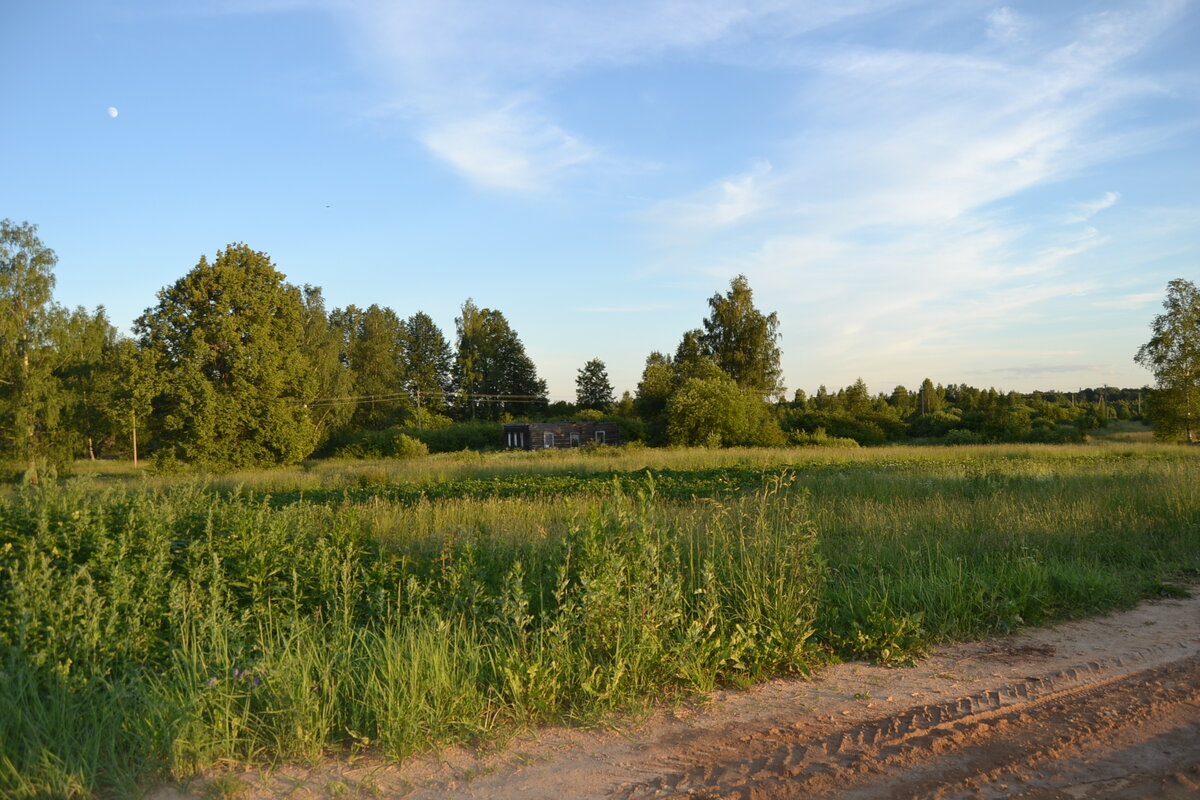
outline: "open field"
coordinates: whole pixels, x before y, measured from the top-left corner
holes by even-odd
[[[155,781],[229,763],[314,762],[333,750],[397,758],[444,744],[495,740],[545,722],[589,723],[643,703],[809,671],[843,657],[906,664],[932,645],[1130,605],[1200,575],[1200,453],[1151,443],[1138,431],[1117,431],[1112,438],[1081,446],[708,451],[624,450],[546,454],[449,455],[404,462],[322,462],[294,469],[227,476],[142,477],[121,466],[50,489],[0,494],[0,793],[20,797],[136,793]]]

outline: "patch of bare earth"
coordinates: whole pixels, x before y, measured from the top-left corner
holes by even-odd
[[[250,798],[396,797],[419,798],[722,798],[1034,798],[1041,800],[1112,798],[1200,798],[1200,595],[1188,599],[1153,602],[1120,614],[940,649],[913,668],[893,669],[854,663],[827,668],[811,680],[776,680],[744,692],[717,692],[701,703],[660,710],[646,719],[609,730],[548,729],[514,739],[498,752],[478,753],[456,748],[394,766],[367,756],[329,761],[314,769],[287,768],[230,775]],[[188,788],[203,794],[209,780],[199,779]]]

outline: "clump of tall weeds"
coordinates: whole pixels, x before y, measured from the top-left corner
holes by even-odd
[[[576,509],[551,536],[511,539],[451,527],[438,539],[386,548],[372,534],[372,510],[296,503],[276,508],[269,500],[187,486],[170,492],[102,493],[77,485],[26,492],[5,502],[0,544],[0,792],[16,797],[133,794],[149,774],[183,776],[216,763],[317,759],[331,748],[373,747],[396,758],[440,744],[476,740],[515,726],[591,719],[663,692],[701,692],[718,684],[809,669],[818,585],[814,530],[783,478],[756,493],[715,502],[681,504],[659,500],[652,485],[632,496],[617,489]]]

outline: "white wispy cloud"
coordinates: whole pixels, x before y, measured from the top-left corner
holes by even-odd
[[[1008,7],[1001,7],[990,12],[987,16],[987,34],[989,38],[1005,43],[1021,40],[1024,36],[1025,31],[1029,24],[1027,18]]]
[[[559,80],[586,70],[603,70],[677,54],[690,55],[760,35],[796,35],[897,0],[858,0],[841,4],[779,0],[623,0],[601,3],[562,3],[555,0],[448,0],[436,3],[395,0],[326,0],[328,9],[341,21],[364,68],[388,88],[380,109],[411,124],[415,137],[467,179],[487,188],[523,192],[547,189],[585,163],[610,165],[612,160],[597,157],[608,148],[556,118],[545,95]]]
[[[522,192],[536,191],[549,184],[555,176],[595,158],[596,150],[552,123],[514,106],[484,112],[473,117],[455,119],[432,126],[419,135],[420,140],[432,151],[464,175],[484,187]]]
[[[807,0],[618,0],[602,3],[564,3],[557,0],[296,0],[324,4],[344,26],[350,47],[379,88],[380,107],[441,162],[473,184],[494,191],[534,194],[603,175],[624,158],[619,134],[588,129],[585,114],[567,115],[558,94],[582,76],[602,76],[646,64],[699,65],[771,76],[776,127],[740,152],[721,152],[722,173],[661,156],[676,183],[668,196],[652,179],[630,190],[645,204],[637,214],[667,269],[711,282],[744,271],[769,307],[780,310],[789,347],[823,353],[823,363],[883,369],[914,352],[963,359],[974,334],[1044,314],[1050,304],[1081,299],[1086,307],[1133,308],[1145,294],[1095,302],[1096,279],[1071,268],[1073,260],[1110,242],[1112,214],[1092,218],[1121,201],[1120,184],[1099,196],[1058,197],[1037,216],[1022,213],[1021,201],[1109,163],[1147,151],[1194,125],[1195,117],[1156,122],[1139,119],[1136,103],[1170,96],[1169,74],[1140,58],[1196,6],[1189,0],[1117,0],[1103,12],[1072,4],[1048,7],[862,0],[835,4]],[[1147,223],[1185,231],[1197,214],[1166,211]],[[622,313],[657,309],[613,306],[581,310]],[[651,90],[633,84],[629,96],[647,98]],[[999,363],[1037,363],[1017,353]],[[833,25],[837,36],[813,35]]]
[[[648,212],[647,219],[653,223],[660,221],[668,225],[689,228],[711,229],[726,226],[752,216],[769,205],[771,163],[759,160],[749,171],[720,179],[687,197],[669,201],[659,204]]]
[[[705,270],[715,278],[745,272],[785,314],[785,337],[854,372],[888,371],[888,364],[915,352],[966,358],[966,343],[1025,320],[1044,317],[1050,308],[1081,300],[1099,287],[1090,275],[1073,276],[1072,260],[1110,240],[1095,226],[1073,231],[1040,225],[1006,208],[1025,193],[1083,173],[1117,155],[1129,156],[1140,132],[1110,129],[1112,112],[1163,89],[1145,76],[1131,77],[1123,67],[1125,60],[1146,50],[1186,7],[1183,2],[1149,2],[1080,18],[1065,31],[1036,25],[1010,11],[990,15],[989,40],[1026,38],[1017,51],[998,50],[986,41],[961,52],[852,46],[824,48],[806,62],[818,75],[803,88],[803,128],[792,145],[771,154],[770,192],[759,192],[755,216],[776,222],[764,229],[759,247],[739,256],[708,259]],[[738,173],[657,208],[676,213],[675,225],[694,241],[694,253],[721,252],[722,227],[696,225],[721,207],[720,186],[739,186],[746,176]],[[1072,222],[1084,222],[1121,199],[1116,191],[1072,207]]]
[[[1128,294],[1116,298],[1096,301],[1092,304],[1097,308],[1131,309],[1142,308],[1150,305],[1161,299],[1162,294],[1158,292],[1141,292]]]
[[[1115,205],[1121,197],[1119,192],[1109,191],[1097,199],[1092,201],[1076,204],[1072,214],[1065,220],[1069,224],[1080,223],[1088,220],[1096,214]]]

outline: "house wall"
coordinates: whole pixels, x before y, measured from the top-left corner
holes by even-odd
[[[597,432],[602,432],[604,443],[612,445],[619,444],[619,428],[615,422],[580,422],[565,421],[561,422],[521,423],[504,425],[505,447],[529,450],[552,449],[566,449],[597,441]],[[578,437],[574,440],[572,434]]]

